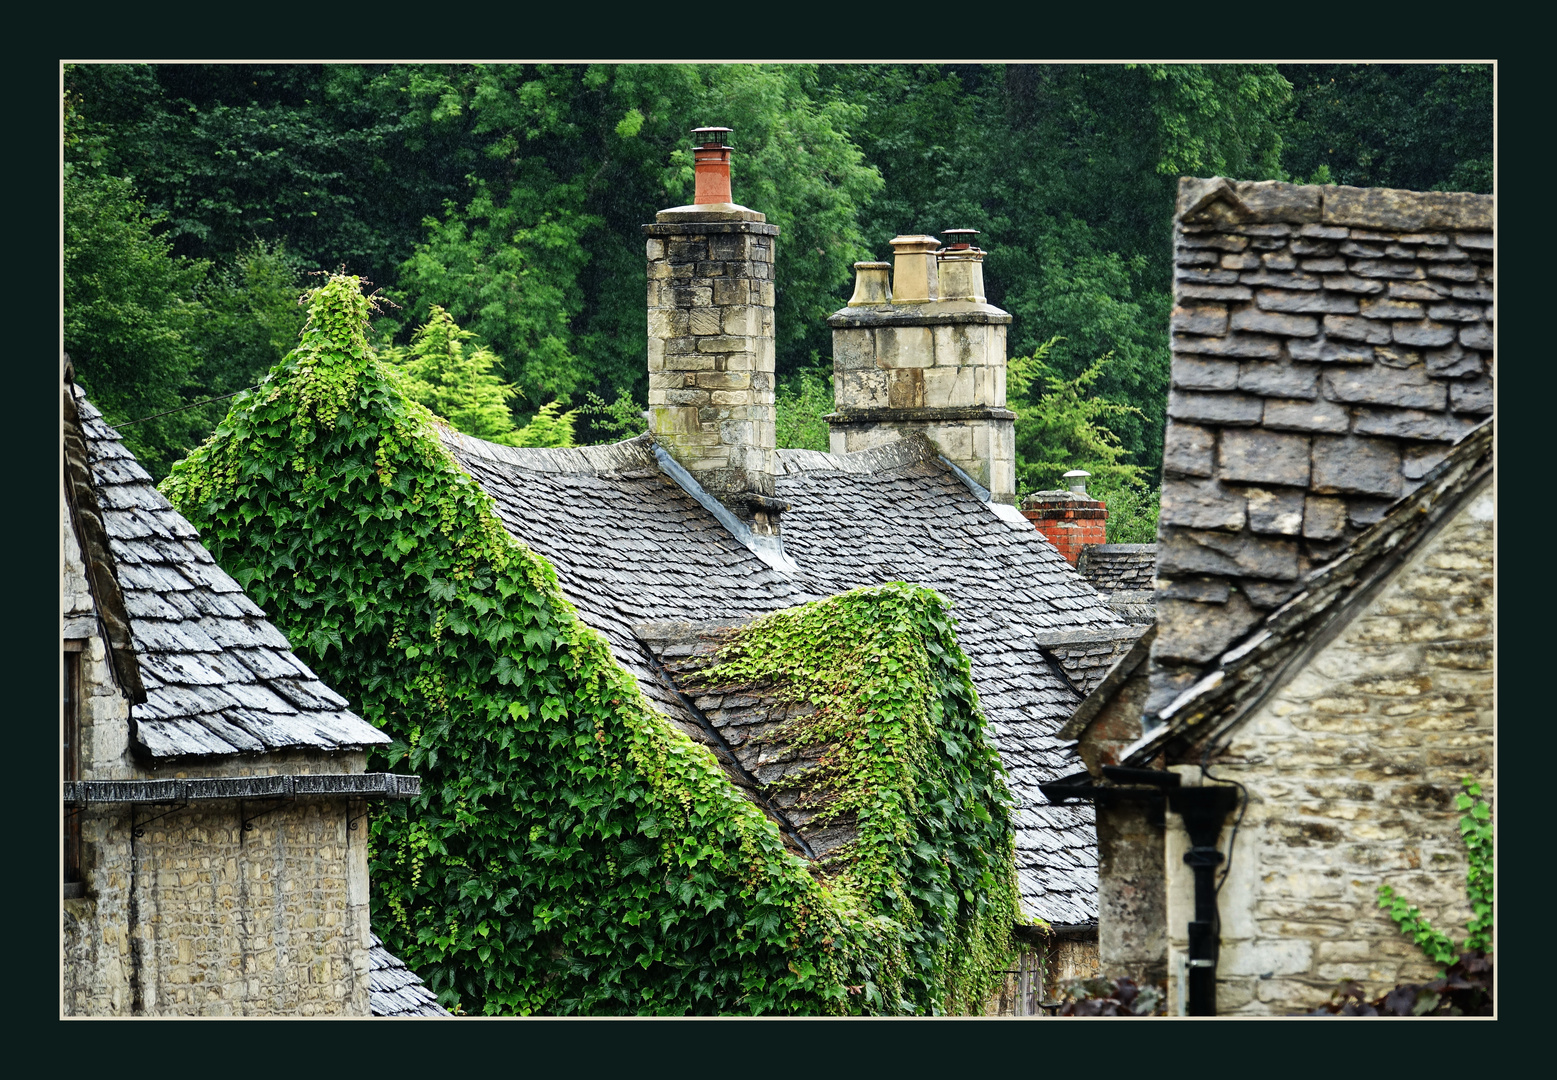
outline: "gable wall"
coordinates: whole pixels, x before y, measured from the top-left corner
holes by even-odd
[[[265,810],[266,804],[227,802],[200,803],[147,825],[141,838],[133,835],[131,806],[94,806],[81,812],[84,898],[63,900],[62,1011],[67,1015],[368,1015],[368,919],[367,818],[348,828],[349,819],[364,812],[360,799],[291,803],[242,829],[243,820]],[[129,704],[114,682],[103,637],[95,632],[83,642],[81,688],[82,780],[143,779],[364,771],[363,753],[284,752],[146,767],[129,753]],[[93,604],[68,511],[62,509],[62,610],[67,616],[90,615]],[[142,822],[171,808],[134,806],[134,821]]]
[[[1376,904],[1376,889],[1386,884],[1425,914],[1433,926],[1460,942],[1471,914],[1465,894],[1466,861],[1454,801],[1463,776],[1475,777],[1492,794],[1493,714],[1493,490],[1490,478],[1434,536],[1429,537],[1349,625],[1239,728],[1211,772],[1246,785],[1251,800],[1233,848],[1231,873],[1218,901],[1223,924],[1217,1007],[1220,1014],[1283,1014],[1312,1009],[1343,980],[1362,980],[1371,996],[1404,981],[1425,981],[1437,971]],[[1171,974],[1176,984],[1193,907],[1192,873],[1181,861],[1189,842],[1177,815],[1169,814],[1166,853]],[[1232,816],[1218,846],[1229,851]],[[1180,766],[1190,782],[1199,768]]]

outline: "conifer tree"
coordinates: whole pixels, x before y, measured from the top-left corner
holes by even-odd
[[[508,403],[518,392],[492,370],[502,364],[495,353],[475,341],[476,334],[460,327],[443,307],[433,305],[428,322],[414,333],[409,349],[387,349],[383,358],[392,362],[402,375],[404,392],[464,433],[495,442],[509,442],[516,432]]]

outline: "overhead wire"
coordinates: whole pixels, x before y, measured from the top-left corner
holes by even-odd
[[[258,384],[223,395],[206,399],[130,421],[116,422],[107,422],[108,426],[118,429],[182,412],[215,402],[227,399],[249,391],[256,390],[268,380],[263,380]]]

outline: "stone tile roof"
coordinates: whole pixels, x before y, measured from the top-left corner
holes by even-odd
[[[1142,626],[1128,625],[1122,629],[1062,634],[1046,634],[1039,637],[1040,649],[1077,693],[1079,698],[1084,698],[1094,690],[1120,655],[1129,649],[1141,634]]]
[[[369,953],[370,1010],[374,1017],[388,1017],[449,1016],[449,1012],[437,1003],[436,997],[404,963],[386,950],[376,934],[370,934],[371,943]]]
[[[1493,421],[1490,417],[1457,442],[1412,494],[1395,502],[1377,522],[1346,545],[1335,559],[1303,576],[1298,594],[1266,616],[1221,655],[1197,668],[1194,682],[1165,707],[1154,711],[1149,703],[1141,719],[1144,735],[1120,755],[1123,764],[1143,764],[1162,751],[1213,741],[1233,727],[1286,681],[1308,655],[1332,636],[1410,554],[1420,541],[1431,535],[1493,471]]]
[[[128,613],[135,661],[147,696],[131,707],[132,737],[139,749],[153,758],[220,756],[298,748],[338,750],[388,743],[389,737],[348,710],[347,704],[290,651],[288,642],[199,542],[198,533],[156,490],[150,478],[80,390],[74,387],[92,487],[100,506],[118,582]]]
[[[1105,594],[1120,590],[1151,590],[1155,571],[1156,543],[1148,544],[1100,544],[1086,546],[1079,557],[1077,569],[1099,592]]]
[[[1124,621],[1140,626],[1154,622],[1156,617],[1154,586],[1158,545],[1153,544],[1102,544],[1085,546],[1078,557],[1077,570],[1104,598],[1110,607]]]
[[[1494,199],[1485,195],[1182,178],[1173,232],[1175,267],[1171,373],[1158,536],[1159,630],[1150,660],[1148,711],[1162,710],[1194,682],[1198,672],[1300,592],[1309,572],[1337,558],[1401,498],[1415,491],[1454,444],[1494,409],[1495,266]]]
[[[745,770],[684,702],[633,627],[651,622],[744,619],[861,586],[900,580],[932,586],[955,603],[959,636],[1016,798],[1017,866],[1023,901],[1030,912],[1053,922],[1080,923],[1096,917],[1096,850],[1091,808],[1048,805],[1036,784],[1076,770],[1072,752],[1054,736],[1078,702],[1078,694],[1042,653],[1040,635],[1084,631],[1133,632],[1026,522],[1011,523],[985,503],[919,438],[849,455],[780,450],[777,496],[793,505],[783,518],[783,548],[800,568],[792,576],[779,573],[746,547],[658,467],[648,435],[613,446],[566,450],[518,450],[446,431],[443,438],[459,463],[493,496],[506,527],[555,565],[563,591],[587,623],[602,632],[648,695],[692,736],[713,748],[735,780]]]

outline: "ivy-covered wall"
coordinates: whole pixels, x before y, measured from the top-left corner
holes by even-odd
[[[423,795],[407,808],[372,823],[374,928],[448,1003],[471,1013],[976,1013],[1006,967],[1016,907],[1008,797],[944,599],[927,590],[892,584],[769,615],[731,638],[721,670],[809,698],[817,707],[794,737],[831,746],[815,778],[858,823],[856,841],[820,867],[787,852],[775,825],[730,783],[713,758],[654,710],[599,634],[584,625],[559,591],[552,567],[501,528],[489,497],[454,464],[437,439],[434,416],[403,393],[394,370],[376,360],[364,337],[369,305],[354,277],[336,276],[312,295],[304,338],[258,390],[239,397],[212,438],[175,469],[163,488],[223,565],[269,613],[302,657],[396,741],[375,767],[411,768],[423,777]]]

